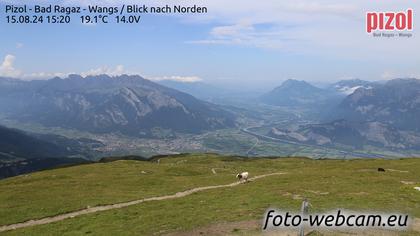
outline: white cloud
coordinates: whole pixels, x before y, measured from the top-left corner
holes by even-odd
[[[191,38],[186,42],[200,44],[224,44],[292,51],[299,53],[314,54],[318,55],[354,59],[373,59],[379,53],[388,53],[397,56],[405,57],[407,61],[414,59],[420,62],[417,56],[420,52],[420,47],[417,46],[418,42],[415,38],[397,40],[375,39],[365,33],[365,11],[401,11],[410,8],[420,10],[420,1],[405,0],[397,1],[393,0],[371,1],[360,0],[346,1],[322,0],[266,0],[262,1],[248,0],[172,0],[169,4],[188,6],[195,5],[208,7],[208,13],[195,15],[182,14],[176,16],[180,21],[194,24],[209,23],[216,25],[209,31],[207,36],[200,38]],[[138,4],[138,0],[62,0],[57,2],[66,5],[81,5],[98,4],[106,6],[116,6],[124,4]],[[147,6],[160,6],[168,4],[167,0],[149,0]],[[419,18],[415,17],[414,25],[420,25]],[[387,60],[386,57],[378,57],[382,60]],[[11,0],[0,0],[4,2],[11,2]],[[41,0],[37,0],[33,2],[44,2]]]
[[[104,74],[111,76],[118,76],[123,74],[136,75],[142,75],[138,72],[131,72],[125,69],[123,65],[118,65],[114,67],[104,66],[93,69],[83,72],[41,72],[23,73],[19,70],[15,69],[13,65],[16,57],[12,55],[6,55],[4,60],[0,67],[0,76],[11,77],[17,77],[24,80],[45,79],[50,79],[55,77],[59,77],[64,78],[71,74],[79,74],[84,77],[89,76],[94,76]],[[195,82],[202,81],[201,77],[195,76],[161,76],[159,77],[146,77],[150,80],[157,81],[168,80],[180,82],[190,83]]]
[[[158,81],[167,80],[180,82],[189,83],[198,82],[203,80],[199,77],[195,76],[165,76],[161,77],[153,77],[147,78],[153,81]]]
[[[359,62],[382,68],[376,69],[377,77],[381,77],[379,71],[394,63],[397,69],[403,70],[420,64],[420,47],[418,47],[418,29],[415,27],[420,25],[420,17],[414,17],[414,36],[408,39],[393,39],[375,38],[365,33],[365,12],[370,11],[402,11],[412,7],[416,13],[420,8],[420,1],[405,0],[397,1],[393,0],[371,1],[360,0],[346,1],[322,0],[266,0],[262,1],[248,0],[173,0],[169,4],[174,5],[180,4],[186,6],[197,4],[208,8],[208,13],[196,15],[181,14],[176,16],[179,21],[190,24],[199,24],[203,23],[203,27],[213,26],[205,36],[196,36],[187,40],[187,43],[193,43],[199,45],[234,45],[290,52],[306,55],[315,55],[323,58],[342,59]],[[63,0],[57,2],[68,5],[81,5],[96,4],[113,6],[124,4],[138,4],[137,0]],[[168,4],[166,0],[149,0],[146,5],[155,6]],[[419,74],[418,69],[412,69],[411,74]],[[33,2],[44,2],[41,0],[37,0]],[[0,0],[1,1],[13,2],[9,0]]]
[[[388,71],[384,71],[381,76],[381,79],[387,80],[394,79],[396,75],[395,74],[394,72]]]
[[[405,0],[399,1],[392,0],[372,1],[359,0],[347,1],[321,0],[266,0],[262,1],[248,0],[173,0],[169,4],[188,6],[195,5],[208,7],[208,13],[195,15],[181,14],[176,17],[182,21],[195,24],[204,23],[211,23],[215,25],[208,33],[208,37],[198,38],[191,38],[187,43],[206,44],[224,44],[293,51],[300,53],[310,53],[325,56],[341,57],[362,59],[376,57],[375,53],[393,53],[400,55],[411,53],[411,58],[420,53],[416,38],[398,40],[374,39],[365,33],[365,11],[400,11],[410,8],[417,10],[420,6],[420,1]],[[106,6],[116,6],[124,4],[138,4],[138,0],[62,0],[58,3],[65,5],[81,5],[98,4]],[[168,4],[167,0],[149,0],[147,6],[162,6]],[[419,18],[415,17],[414,25],[420,25]],[[416,53],[412,52],[415,47]],[[6,2],[11,0],[0,0]],[[35,1],[43,3],[42,0]]]
[[[420,78],[420,74],[418,72],[406,71],[402,71],[396,72],[398,71],[385,70],[380,77],[380,79],[385,80],[389,80],[397,78]]]
[[[123,65],[118,65],[115,67],[101,67],[84,72],[80,73],[83,77],[88,76],[93,76],[97,75],[106,74],[112,76],[116,76],[124,74],[130,74],[125,70]]]
[[[16,44],[16,48],[19,49],[24,47],[24,44],[19,42],[17,43]]]
[[[234,0],[228,1],[215,0],[211,1],[188,1],[184,4],[195,2],[201,3],[209,8],[209,13],[205,16],[195,16],[204,21],[212,23],[216,25],[209,31],[207,36],[190,40],[186,43],[217,45],[215,44],[245,46],[294,52],[300,54],[318,55],[324,57],[352,59],[367,61],[375,60],[389,62],[389,58],[381,55],[392,55],[393,58],[398,57],[404,62],[410,63],[414,61],[419,62],[420,47],[417,46],[416,31],[413,32],[414,37],[389,40],[385,38],[381,39],[375,38],[365,32],[365,15],[367,11],[404,11],[409,8],[420,10],[420,5],[418,1],[394,1],[390,0],[374,1],[355,0],[351,1],[313,0],[287,0],[283,1],[273,0],[260,1],[248,0]],[[419,18],[414,18],[414,25],[420,25]]]
[[[64,78],[71,74],[79,74],[84,77],[89,76],[94,76],[98,75],[105,74],[112,76],[118,76],[124,74],[132,74],[125,70],[123,65],[118,65],[114,67],[112,67],[104,66],[82,72],[41,72],[25,73],[21,75],[22,79],[28,80],[39,79],[49,79],[55,77],[59,77]]]
[[[25,80],[43,79],[50,79],[55,77],[59,77],[63,78],[68,76],[69,74],[73,74],[71,73],[49,72],[34,72],[32,73],[24,74],[20,77]]]
[[[287,46],[289,41],[290,42],[296,39],[291,38],[274,26],[266,27],[263,29],[258,25],[253,25],[241,23],[235,25],[231,25],[214,27],[209,33],[211,37],[207,39],[190,41],[187,43],[198,44],[210,44],[235,45],[256,47],[260,48],[275,49],[279,49],[288,50]]]
[[[17,77],[21,75],[21,72],[18,70],[14,68],[14,62],[16,58],[14,55],[9,54],[7,55],[6,55],[1,65],[0,66],[0,76],[11,77]]]

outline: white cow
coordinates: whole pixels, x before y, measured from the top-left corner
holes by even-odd
[[[239,175],[239,172],[236,176],[239,180],[240,181],[244,180],[246,182],[248,181],[249,173],[247,172],[244,172],[240,173]]]

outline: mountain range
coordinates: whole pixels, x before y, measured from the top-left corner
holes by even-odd
[[[382,150],[405,151],[420,150],[420,79],[395,79],[384,83],[355,80],[340,81],[324,88],[319,88],[304,81],[288,80],[268,93],[254,100],[253,104],[248,107],[223,106],[200,100],[188,94],[145,79],[139,76],[131,76],[125,75],[113,77],[105,75],[82,77],[78,75],[71,75],[66,78],[54,78],[49,80],[27,81],[0,77],[0,113],[2,118],[22,122],[37,123],[47,127],[60,127],[64,129],[73,129],[100,134],[114,133],[143,138],[157,139],[156,133],[168,131],[191,134],[199,134],[210,131],[235,127],[239,124],[268,125],[262,129],[264,134],[274,138],[291,141],[297,144],[361,150],[371,147],[376,147]],[[85,163],[100,156],[95,150],[104,146],[102,142],[85,138],[73,139],[54,134],[35,134],[0,126],[0,178],[47,168],[77,163]],[[304,108],[305,112],[310,114],[319,113],[323,116],[307,116],[296,120],[290,119],[281,113],[289,111],[281,107]],[[203,96],[218,97],[217,91],[203,84],[187,85],[182,90],[201,88]],[[271,105],[267,111],[265,105],[259,107],[260,102]],[[275,111],[280,111],[280,116],[270,116]],[[174,87],[182,85],[170,83],[166,85]],[[240,104],[247,104],[249,97]]]
[[[19,159],[46,158],[77,157],[83,157],[90,158],[91,154],[93,154],[93,149],[104,145],[101,142],[85,138],[77,139],[70,139],[63,136],[51,134],[42,134],[30,133],[15,129],[0,126],[0,160],[7,161],[11,161]]]
[[[269,131],[269,136],[307,144],[310,144],[324,146],[333,146],[337,147],[342,146],[353,149],[362,149],[368,146],[372,146],[390,149],[391,150],[420,150],[420,134],[415,132],[406,131],[400,130],[390,125],[379,122],[353,122],[345,120],[337,120],[332,122],[320,124],[313,124],[303,125],[296,129],[292,130],[288,130],[273,128]]]
[[[344,119],[357,122],[381,122],[392,126],[398,129],[419,132],[420,130],[420,80],[416,79],[396,79],[391,80],[384,84],[378,84],[372,87],[366,88],[359,88],[343,100],[331,113],[329,120]]]
[[[373,87],[380,83],[374,82],[366,81],[358,79],[350,79],[348,80],[342,80],[331,85],[326,88],[328,90],[337,93],[342,94],[346,96],[351,94],[355,92],[357,89],[362,88],[368,89]]]
[[[155,83],[138,76],[130,76],[126,75],[111,77],[106,75],[82,77],[77,75],[72,75],[64,79],[58,78],[42,81],[22,81],[14,79],[0,79],[0,112],[13,120],[35,122],[48,126],[53,126],[77,129],[97,133],[103,133],[116,132],[128,135],[142,137],[151,136],[155,129],[167,129],[175,132],[196,133],[235,126],[235,118],[231,113],[216,105],[199,100],[190,95]]]
[[[315,104],[325,104],[334,94],[328,91],[314,86],[305,81],[300,81],[291,79],[284,82],[278,87],[274,88],[273,90],[261,96],[260,100],[264,103],[271,105],[278,106],[312,106]]]
[[[65,165],[88,163],[87,159],[91,158],[94,153],[93,149],[102,146],[102,143],[94,140],[84,139],[70,139],[62,136],[50,134],[35,134],[0,126],[0,179],[21,174],[54,167]]]
[[[329,109],[325,116],[323,122],[319,124],[315,123],[302,125],[288,129],[274,127],[268,132],[269,136],[303,143],[328,146],[341,145],[356,148],[363,148],[368,145],[393,149],[411,149],[420,150],[420,79],[393,79],[385,83],[376,83],[359,80],[340,81],[321,91],[345,95],[341,97],[337,96],[338,103]],[[304,94],[301,98],[313,97],[314,99],[319,98],[320,90],[316,90],[304,83],[300,82],[288,87],[292,94],[298,94],[298,90],[304,91],[313,95]],[[302,86],[306,86],[306,90],[300,90]],[[289,100],[289,104],[297,104]],[[316,105],[323,105],[317,101]],[[283,91],[283,96],[288,93]],[[283,89],[287,87],[282,85]]]
[[[167,80],[163,80],[158,82],[160,84],[167,87],[172,88],[177,90],[191,95],[199,99],[207,101],[211,101],[219,97],[223,97],[232,93],[228,89],[217,87],[213,85],[198,81],[196,82],[183,82]]]
[[[279,86],[275,88],[271,91],[261,96],[260,101],[267,104],[276,106],[297,107],[311,107],[315,105],[318,107],[331,107],[337,105],[344,97],[349,95],[360,88],[364,88],[368,89],[373,87],[378,83],[357,79],[343,80],[332,84],[325,88],[319,88],[305,81],[301,81],[292,79],[288,79]]]

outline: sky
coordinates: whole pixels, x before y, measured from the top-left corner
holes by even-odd
[[[204,81],[208,83],[240,87],[264,87],[275,86],[287,79],[296,79],[314,82],[330,82],[345,79],[358,78],[366,80],[385,80],[401,77],[420,77],[420,42],[417,27],[420,23],[416,13],[420,8],[420,0],[405,1],[388,0],[376,1],[355,0],[349,1],[307,0],[266,0],[262,1],[248,0],[183,0],[146,0],[141,2],[149,6],[176,5],[191,6],[195,4],[207,7],[208,12],[204,14],[143,15],[139,24],[124,25],[120,24],[80,24],[77,14],[72,23],[67,25],[30,24],[26,25],[6,24],[5,6],[17,1],[0,0],[0,76],[24,79],[44,79],[56,76],[64,77],[71,73],[86,75],[107,73],[111,75],[128,74],[137,74],[152,80],[174,80],[184,82]],[[376,38],[366,32],[365,15],[367,11],[405,11],[410,7],[414,12],[414,29],[410,38]],[[64,0],[60,1],[36,0],[34,1],[18,1],[29,5],[40,4],[59,4],[65,6],[84,6],[97,4],[103,6],[119,6],[126,4],[140,3],[140,1],[107,0],[103,1]]]

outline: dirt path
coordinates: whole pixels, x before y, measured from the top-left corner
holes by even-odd
[[[221,188],[232,187],[242,184],[242,182],[235,182],[230,184],[222,185],[199,187],[184,191],[175,193],[175,194],[136,200],[127,202],[93,207],[85,209],[63,214],[49,217],[39,219],[26,221],[25,222],[2,226],[0,226],[0,232],[29,227],[32,226],[41,225],[60,221],[82,215],[103,211],[114,209],[117,209],[138,204],[145,202],[154,201],[159,201],[163,200],[179,198],[187,196],[197,192],[213,189]],[[266,177],[285,174],[286,173],[281,172],[276,173],[272,173],[263,175],[256,176],[248,180],[251,181]]]

